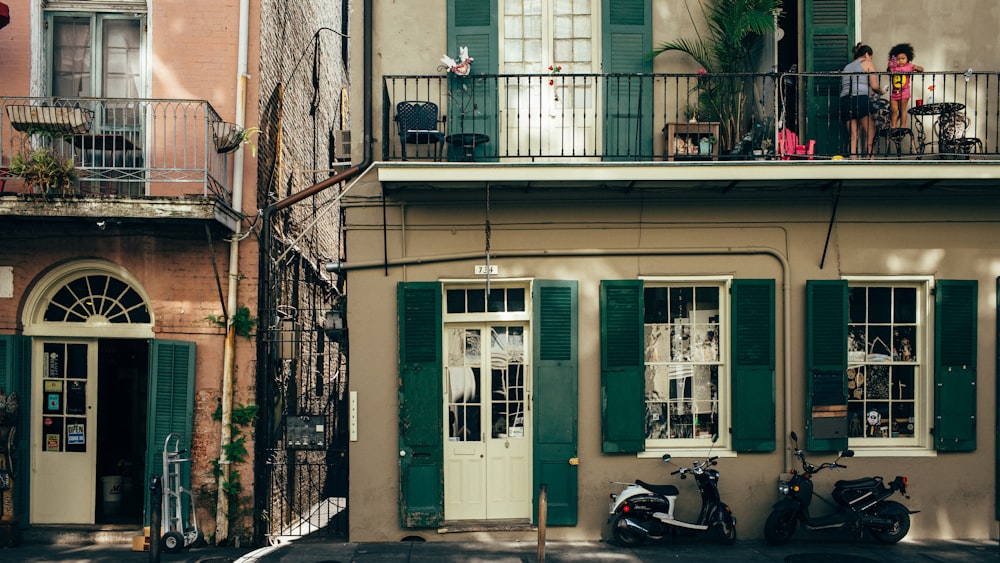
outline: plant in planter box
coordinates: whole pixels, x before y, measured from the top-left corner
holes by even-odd
[[[740,131],[749,124],[753,82],[746,74],[754,72],[764,36],[775,30],[775,17],[782,4],[782,0],[704,0],[700,2],[708,32],[703,36],[689,7],[688,11],[696,36],[696,40],[682,39],[663,42],[651,53],[653,57],[669,51],[683,52],[694,59],[701,67],[695,88],[699,119],[720,122],[721,148],[727,151],[734,149],[741,140]]]
[[[9,167],[11,174],[22,178],[29,187],[37,189],[45,198],[51,192],[57,191],[63,195],[73,193],[78,176],[74,162],[70,159],[61,158],[46,147],[42,147],[33,150],[26,156],[22,153],[15,155],[12,159]]]

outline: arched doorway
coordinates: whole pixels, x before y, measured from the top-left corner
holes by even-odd
[[[142,486],[147,454],[147,424],[150,371],[150,350],[154,321],[149,301],[138,281],[124,268],[104,260],[85,260],[57,266],[40,278],[26,301],[22,317],[25,335],[31,337],[30,399],[25,406],[29,411],[29,428],[24,430],[30,460],[29,513],[32,524],[61,523],[140,523],[142,519]]]

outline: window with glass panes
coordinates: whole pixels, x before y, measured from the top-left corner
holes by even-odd
[[[684,439],[707,440],[720,429],[720,389],[725,374],[724,347],[727,330],[722,321],[725,316],[723,309],[724,287],[723,283],[651,285],[644,286],[645,397],[646,401],[645,436],[648,441]]]
[[[851,282],[848,288],[848,358],[847,381],[848,405],[848,435],[853,445],[912,442],[927,422],[922,419],[921,404],[927,343],[923,333],[925,294],[922,286],[914,284],[906,285],[863,284]]]

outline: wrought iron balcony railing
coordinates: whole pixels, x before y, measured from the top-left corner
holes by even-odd
[[[498,161],[509,162],[573,161],[786,160],[850,158],[849,137],[839,97],[842,80],[865,76],[839,73],[789,73],[781,74],[587,74],[383,76],[382,160]],[[998,73],[918,73],[903,77],[882,73],[876,75],[885,92],[872,103],[874,141],[869,149],[863,136],[854,149],[856,156],[878,159],[998,159],[1000,123]],[[893,81],[908,80],[912,97],[894,122],[889,88]]]
[[[41,169],[45,163],[62,164],[74,172],[74,181],[48,186],[50,194],[79,196],[100,195],[138,197],[176,197],[196,195],[216,198],[232,206],[233,164],[229,152],[240,146],[241,132],[235,125],[224,122],[207,101],[194,100],[145,99],[2,97],[0,101],[0,184],[5,192],[37,193],[42,188],[33,169],[22,167],[26,161]]]

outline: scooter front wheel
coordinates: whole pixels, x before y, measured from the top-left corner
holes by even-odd
[[[736,528],[736,524],[735,520],[731,514],[725,511],[722,516],[721,521],[716,525],[720,540],[724,545],[733,545],[737,539]]]
[[[788,542],[794,533],[797,525],[797,511],[788,509],[774,510],[766,520],[764,530],[764,535],[767,542],[771,545],[781,545]]]
[[[611,528],[612,537],[617,544],[626,547],[635,547],[641,545],[646,539],[645,535],[639,531],[632,528],[626,521],[627,515],[619,511],[612,519]]]

